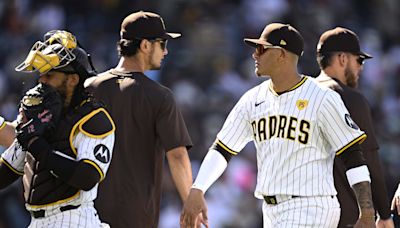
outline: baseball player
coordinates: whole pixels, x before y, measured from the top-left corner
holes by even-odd
[[[120,34],[121,38],[117,45],[120,59],[116,67],[89,79],[85,82],[96,97],[102,100],[108,107],[118,129],[116,136],[115,150],[119,152],[113,158],[108,177],[99,188],[99,193],[95,203],[101,218],[115,228],[136,227],[158,227],[160,207],[164,159],[167,158],[172,177],[183,202],[187,198],[192,182],[191,166],[187,150],[191,147],[192,143],[181,113],[170,90],[147,77],[144,72],[148,70],[160,70],[162,60],[168,55],[167,40],[179,37],[180,33],[170,33],[166,31],[163,19],[160,15],[150,12],[139,11],[129,15],[122,21]]]
[[[317,79],[320,84],[338,92],[353,119],[358,125],[368,136],[366,140],[361,145],[362,151],[367,163],[371,178],[372,199],[379,216],[376,222],[377,227],[395,227],[391,218],[390,206],[388,198],[378,152],[378,145],[373,128],[370,108],[366,99],[362,94],[355,89],[358,83],[359,75],[363,67],[363,62],[368,59],[373,58],[369,54],[362,52],[360,48],[358,36],[352,31],[345,28],[338,27],[322,33],[317,48],[317,59],[321,72]],[[334,163],[334,175],[335,187],[338,193],[338,199],[341,206],[341,214],[339,227],[352,227],[356,222],[359,216],[359,212],[356,197],[346,177],[346,170],[340,158],[336,157]]]
[[[5,120],[1,115],[0,118],[0,145],[4,147],[9,147],[12,143],[14,140],[15,136],[15,132],[13,124],[9,122],[5,121]]]
[[[202,164],[181,215],[181,227],[195,227],[197,214],[202,213],[203,217],[207,217],[204,194],[207,190],[224,171],[230,158],[237,155],[248,142],[253,141],[257,150],[257,162],[258,172],[255,196],[263,201],[263,219],[264,227],[337,227],[340,215],[340,208],[336,195],[332,173],[334,156],[342,157],[348,170],[347,174],[349,181],[355,192],[361,209],[360,218],[355,227],[374,227],[374,214],[369,185],[369,173],[361,154],[359,144],[367,137],[353,121],[338,94],[331,90],[320,86],[311,78],[297,73],[297,62],[303,51],[303,38],[296,29],[289,25],[277,23],[273,23],[266,26],[259,39],[245,39],[246,44],[256,48],[254,55],[257,76],[267,75],[271,78],[245,93],[232,110]],[[352,160],[348,159],[350,153],[359,158]]]
[[[26,60],[16,67],[17,71],[40,73],[39,84],[27,92],[21,101],[16,130],[16,141],[1,155],[0,170],[0,187],[4,188],[22,176],[26,209],[30,212],[32,219],[29,227],[108,227],[108,224],[102,224],[93,205],[93,201],[96,197],[98,184],[105,177],[112,155],[115,128],[112,120],[104,107],[86,92],[83,86],[84,79],[94,74],[87,53],[77,45],[75,37],[66,31],[56,31],[46,33],[44,42],[39,41],[34,44]]]

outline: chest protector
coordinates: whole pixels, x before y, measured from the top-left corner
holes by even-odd
[[[28,152],[27,153],[23,179],[25,202],[34,207],[48,206],[65,202],[71,200],[79,194],[79,189],[66,184],[65,181],[58,178],[52,174],[47,169]],[[68,111],[61,119],[54,134],[53,134],[45,139],[47,140],[54,150],[62,153],[70,157],[75,158],[77,153],[72,142],[73,136],[79,132],[79,127],[86,122],[90,113],[99,108],[104,107],[100,103],[94,101],[89,98],[81,105]]]

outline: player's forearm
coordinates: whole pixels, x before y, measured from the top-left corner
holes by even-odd
[[[371,187],[373,203],[381,219],[388,219],[391,217],[390,204],[388,197],[386,186],[378,153],[375,149],[374,151],[365,151],[364,153],[367,160],[368,167],[370,172],[371,182]]]
[[[227,166],[227,161],[223,155],[217,151],[213,149],[210,149],[203,161],[195,181],[192,187],[201,190],[205,195],[205,193],[210,186],[222,175],[225,170]]]
[[[189,158],[187,151],[185,147],[179,147],[171,150],[167,152],[167,157],[169,165],[172,178],[183,202],[187,199],[192,182],[192,173],[191,166]]]
[[[11,122],[4,122],[3,125],[0,130],[0,145],[4,147],[9,147],[13,142],[15,138],[15,129]]]
[[[373,206],[371,190],[370,186],[370,182],[365,181],[354,184],[352,187],[355,193],[359,207],[360,211],[360,217],[364,217],[365,218],[370,217],[374,217],[375,215],[374,206]]]

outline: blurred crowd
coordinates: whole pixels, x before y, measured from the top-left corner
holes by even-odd
[[[53,29],[65,29],[75,34],[83,47],[91,53],[95,67],[101,72],[117,64],[116,44],[122,19],[130,13],[138,10],[153,11],[162,15],[168,31],[183,33],[182,38],[168,42],[168,53],[161,71],[151,71],[146,73],[153,79],[171,88],[184,115],[194,146],[190,151],[190,155],[195,176],[202,159],[215,138],[229,111],[245,91],[264,80],[257,78],[254,73],[254,62],[251,57],[253,50],[242,42],[244,37],[258,37],[265,25],[271,22],[289,23],[301,32],[305,40],[305,51],[300,61],[299,72],[313,77],[320,73],[315,57],[317,43],[321,33],[337,26],[348,27],[359,35],[363,50],[373,55],[373,59],[366,62],[360,81],[360,88],[371,104],[375,129],[380,145],[380,153],[389,195],[391,199],[400,179],[400,63],[400,1],[394,0],[118,0],[1,0],[0,8],[0,114],[10,121],[16,119],[19,100],[25,91],[36,83],[37,76],[14,72],[14,67],[24,60],[35,41],[41,39],[44,33]],[[239,155],[232,159],[223,177],[206,194],[208,204],[210,225],[214,227],[262,227],[261,202],[253,197],[256,175],[255,148],[249,144]],[[23,207],[21,183],[17,182],[12,187],[0,192],[0,227],[25,227],[31,219]],[[181,204],[177,192],[166,168],[160,223],[161,228],[178,227]]]

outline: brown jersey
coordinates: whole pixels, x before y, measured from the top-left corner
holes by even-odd
[[[352,118],[363,131],[367,134],[367,139],[360,145],[368,166],[371,178],[371,187],[374,206],[382,219],[386,219],[390,217],[390,208],[382,170],[378,153],[379,147],[374,132],[370,108],[366,98],[358,91],[345,85],[338,80],[322,74],[316,78],[319,83],[334,90],[339,93]],[[338,193],[338,197],[341,208],[341,215],[339,225],[338,227],[353,227],[359,216],[359,211],[356,197],[351,187],[348,182],[346,175],[346,169],[340,158],[336,157],[334,164],[334,177],[335,187]]]
[[[166,151],[182,146],[191,147],[192,143],[182,116],[169,89],[151,80],[142,73],[129,73],[110,70],[94,78],[88,86],[97,98],[103,101],[108,109],[116,125],[114,155],[106,178],[100,185],[97,199],[95,205],[102,220],[115,228],[138,227],[157,227],[159,217],[163,164]]]

